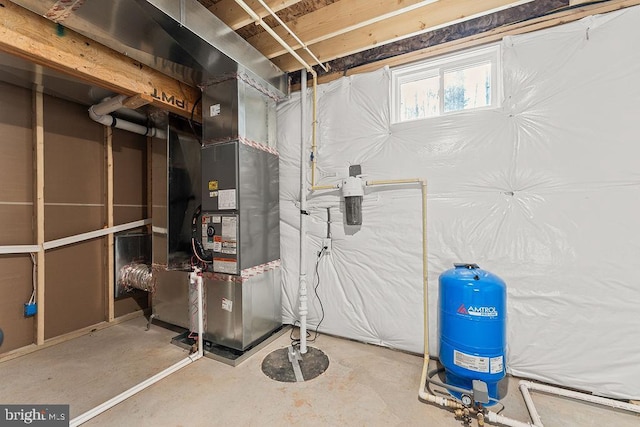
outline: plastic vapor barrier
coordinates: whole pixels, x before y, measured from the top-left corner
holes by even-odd
[[[437,278],[455,262],[474,262],[505,279],[508,293],[507,367],[511,374],[621,398],[640,399],[640,282],[636,270],[640,253],[640,79],[640,9],[636,7],[525,35],[505,38],[502,42],[504,95],[501,107],[390,125],[390,70],[344,78],[318,87],[318,185],[334,184],[348,175],[348,165],[361,164],[366,180],[424,177],[428,180],[428,223],[430,352],[437,355]],[[344,222],[344,207],[339,191],[315,191],[309,198],[308,279],[314,287],[317,255],[326,232],[327,208],[331,208],[332,253],[319,259],[319,294],[326,314],[320,331],[422,354],[423,309],[422,304],[421,197],[419,186],[367,187],[362,205],[362,226],[347,226]],[[280,191],[284,321],[292,324],[298,317],[300,149],[300,95],[296,94],[279,106]],[[320,304],[310,288],[310,330],[314,329],[320,318]]]

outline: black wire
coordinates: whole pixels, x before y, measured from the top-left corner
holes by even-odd
[[[319,334],[318,332],[319,328],[325,317],[325,313],[323,305],[318,293],[318,288],[320,283],[320,279],[318,270],[319,262],[324,254],[326,248],[323,247],[321,251],[319,252],[315,268],[315,278],[317,278],[317,281],[314,287],[314,292],[320,304],[322,314],[321,319],[314,331],[314,338],[306,341],[308,342],[315,342]],[[295,320],[292,326],[293,326],[290,332],[290,338],[292,347],[300,346],[300,338],[294,338],[293,335],[294,329],[296,325],[300,321]],[[309,339],[311,336],[310,332],[307,330],[306,335]]]
[[[188,121],[190,127],[194,135],[199,142],[200,142],[200,135],[196,132],[193,124],[195,109],[197,105],[201,102],[202,98],[202,96],[200,96],[194,103],[192,107],[191,112],[190,118]]]
[[[322,316],[315,330],[315,334],[313,339],[307,340],[314,343],[318,336],[318,332],[319,328],[323,321],[325,317],[325,313],[323,305],[321,300],[318,294],[318,288],[320,284],[320,278],[318,270],[320,260],[324,254],[325,250],[324,246],[321,251],[318,253],[318,257],[316,262],[315,271],[315,277],[317,278],[317,282],[314,288],[314,292],[320,304]]]

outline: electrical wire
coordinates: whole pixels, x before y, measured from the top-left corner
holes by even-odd
[[[31,304],[35,303],[36,295],[36,279],[37,275],[36,266],[36,258],[34,254],[30,253],[31,260],[33,265],[32,270],[32,285],[33,289],[32,294],[27,304]]]
[[[313,339],[308,340],[308,342],[315,342],[318,336],[318,331],[325,317],[325,313],[323,305],[318,293],[318,288],[320,284],[320,278],[318,270],[320,260],[324,254],[326,249],[324,246],[319,253],[317,259],[315,269],[315,273],[316,283],[314,287],[314,292],[319,303],[321,308],[321,318],[317,325],[315,330],[315,334]]]
[[[325,253],[326,248],[324,246],[318,253],[318,255],[315,267],[315,275],[316,283],[314,286],[314,292],[320,304],[321,310],[321,318],[316,327],[314,333],[313,339],[308,339],[307,342],[315,342],[319,334],[319,329],[325,317],[325,313],[323,305],[318,293],[318,288],[320,284],[320,278],[318,269],[320,260]],[[294,338],[293,334],[295,326],[300,322],[296,319],[292,326],[290,333],[291,346],[295,348],[300,345],[300,338]],[[311,334],[308,330],[305,337],[310,338]]]
[[[188,119],[188,122],[191,129],[193,133],[196,138],[201,144],[202,145],[201,141],[200,136],[195,130],[195,128],[193,124],[195,109],[197,105],[201,102],[202,98],[202,96],[200,96],[194,103],[192,107],[191,112],[190,119]]]

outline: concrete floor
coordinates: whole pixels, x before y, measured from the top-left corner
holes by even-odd
[[[328,336],[320,336],[313,346],[322,350],[330,359],[329,369],[316,379],[302,383],[279,383],[268,378],[261,371],[261,362],[266,355],[289,344],[288,334],[284,334],[238,367],[232,367],[207,358],[199,360],[90,421],[86,426],[210,426],[214,425],[267,426],[299,425],[322,426],[346,425],[351,426],[462,426],[450,412],[417,401],[417,390],[422,364],[422,357]],[[71,418],[75,417],[182,359],[187,355],[186,351],[168,342],[176,333],[155,325],[145,333],[145,320],[140,318],[0,364],[0,402],[4,404],[19,403],[71,404]],[[640,416],[619,412],[539,394],[533,397],[546,427],[563,426],[596,426],[638,427]],[[510,379],[509,394],[503,401],[506,407],[503,414],[524,421],[530,421],[514,379]]]

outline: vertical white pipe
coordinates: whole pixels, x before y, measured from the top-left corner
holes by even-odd
[[[307,351],[307,316],[308,312],[307,299],[307,282],[306,271],[307,267],[306,258],[307,210],[306,190],[307,172],[307,152],[306,148],[307,132],[307,74],[306,70],[301,70],[301,143],[300,180],[300,239],[299,292],[300,340],[300,353],[304,355]]]
[[[203,338],[204,326],[203,291],[203,278],[201,272],[197,270],[196,272],[197,276],[197,288],[198,296],[197,300],[198,306],[198,353],[199,357],[203,357]]]

